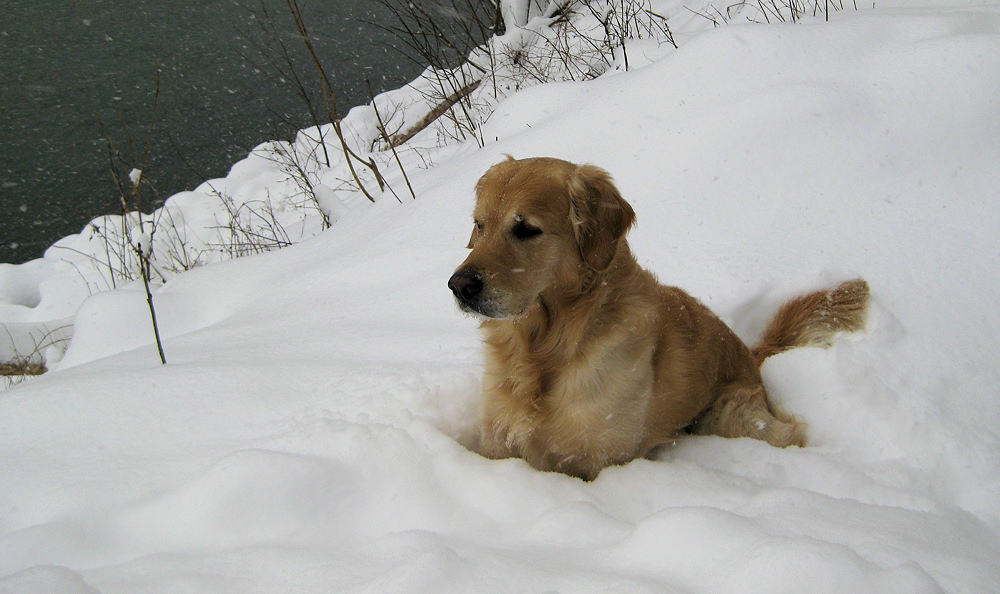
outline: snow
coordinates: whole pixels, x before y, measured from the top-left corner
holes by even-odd
[[[11,336],[58,322],[74,324],[68,350],[44,348],[53,371],[0,392],[0,592],[440,592],[457,591],[774,592],[1000,592],[1000,400],[997,393],[1000,344],[1000,119],[1000,6],[956,3],[843,11],[795,24],[731,25],[689,35],[678,51],[662,47],[593,81],[552,83],[521,90],[500,104],[476,142],[404,147],[401,155],[418,198],[409,200],[395,169],[374,204],[340,189],[333,173],[318,174],[320,204],[306,217],[299,187],[260,146],[225,178],[171,198],[157,221],[172,220],[200,265],[170,274],[152,290],[168,365],[159,365],[143,287],[135,279],[104,283],[86,260],[59,260],[69,249],[52,248],[44,259],[18,266],[0,265],[0,317]],[[762,370],[771,395],[810,424],[809,447],[778,449],[754,440],[691,436],[650,459],[607,469],[592,483],[534,470],[521,460],[488,461],[464,448],[474,432],[481,367],[477,322],[458,313],[445,282],[465,256],[475,180],[505,154],[554,156],[607,168],[638,215],[629,241],[642,264],[703,300],[749,341],[788,296],[859,275],[873,287],[872,313],[865,333],[843,337],[830,349],[801,348],[770,358]],[[224,193],[240,204],[265,200],[298,231],[291,247],[235,259],[219,258],[219,205]],[[344,121],[359,149],[369,149],[371,114],[362,109]],[[166,225],[152,235],[154,259],[169,254]],[[316,152],[315,128],[285,150]],[[90,247],[87,232],[60,242],[78,252]],[[316,224],[318,210],[334,216],[325,232]],[[121,216],[98,224],[122,231]]]

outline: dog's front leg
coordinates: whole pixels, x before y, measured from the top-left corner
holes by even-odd
[[[587,481],[594,480],[603,466],[591,464],[589,460],[575,456],[567,456],[561,455],[547,448],[544,439],[534,439],[532,434],[519,435],[513,432],[503,424],[484,419],[480,431],[480,436],[477,453],[491,459],[522,458],[536,470],[548,472],[557,472],[580,478]]]
[[[504,459],[514,457],[518,457],[518,452],[514,447],[510,440],[508,431],[494,422],[484,419],[481,424],[477,453],[487,458],[494,459]]]

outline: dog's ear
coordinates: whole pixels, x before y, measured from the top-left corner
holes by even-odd
[[[633,209],[622,197],[606,171],[592,165],[581,165],[571,175],[568,182],[568,191],[570,199],[570,215],[575,237],[582,259],[594,270],[603,271],[610,265],[620,241],[635,222],[635,215]]]

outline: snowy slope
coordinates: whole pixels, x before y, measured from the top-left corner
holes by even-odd
[[[700,35],[660,61],[588,82],[543,85],[518,93],[501,106],[484,128],[485,149],[469,144],[441,151],[433,168],[411,172],[418,200],[400,204],[392,197],[346,213],[327,232],[287,249],[196,269],[173,278],[155,294],[169,365],[159,366],[149,331],[144,292],[136,288],[100,293],[83,302],[72,346],[58,370],[0,393],[0,592],[435,592],[450,591],[681,592],[1000,592],[1000,377],[1000,239],[1000,6],[838,12],[830,23],[725,27]],[[459,314],[444,283],[465,254],[474,181],[506,152],[517,157],[547,155],[600,165],[610,171],[639,216],[629,240],[641,263],[719,311],[748,341],[784,297],[857,274],[869,279],[875,300],[868,330],[827,350],[801,349],[769,359],[763,373],[775,398],[810,423],[811,447],[780,450],[756,441],[691,436],[655,459],[607,469],[592,483],[536,471],[520,460],[486,461],[459,445],[473,428],[481,367],[476,322]]]

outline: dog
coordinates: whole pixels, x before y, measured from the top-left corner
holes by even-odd
[[[607,171],[552,158],[508,159],[489,169],[476,184],[475,224],[468,246],[472,251],[447,282],[461,310],[482,318],[486,359],[478,452],[491,459],[521,457],[535,468],[593,480],[604,467],[626,464],[687,433],[756,438],[778,447],[806,445],[806,425],[769,402],[759,370],[764,358],[800,345],[828,345],[835,334],[862,329],[870,289],[863,279],[847,281],[835,288],[798,297],[780,308],[755,348],[748,347],[709,309],[679,288],[661,285],[653,274],[639,266],[624,236],[636,220],[632,207],[623,199]]]

